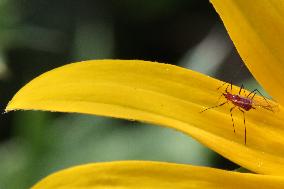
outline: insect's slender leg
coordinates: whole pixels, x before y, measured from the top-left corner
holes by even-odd
[[[244,85],[242,84],[238,94],[241,95],[241,92],[244,87]]]
[[[220,99],[225,95],[221,94],[218,99],[217,104],[219,104]]]
[[[224,102],[218,105],[211,107],[205,109],[199,112],[200,113],[204,113],[202,112],[206,111],[210,109],[216,108],[222,106],[227,103],[229,102],[227,101],[225,102]]]
[[[232,92],[232,80],[229,84],[228,82],[227,88],[226,86],[225,92],[228,93],[228,89],[230,86]]]
[[[219,87],[216,89],[218,90],[226,84],[227,84],[225,91],[227,93],[228,93],[228,89],[230,86],[232,92],[232,81],[229,82],[231,83],[227,83],[225,82]]]
[[[230,83],[231,93],[232,91],[232,79]]]
[[[231,84],[228,83],[227,88],[226,86],[225,92],[228,93],[228,89]],[[232,90],[232,85],[231,87],[231,92]]]
[[[258,89],[255,89],[247,95],[248,99],[250,95],[253,94],[252,98],[250,99],[253,100],[254,96],[255,98],[256,92],[258,92],[269,106],[270,106],[270,105],[267,100],[263,95]]]
[[[243,114],[244,120],[245,134],[245,146],[246,144],[246,124],[245,117],[245,113],[240,107],[239,109]]]
[[[256,92],[253,93],[253,96],[250,99],[253,100],[254,97],[255,97],[256,94]],[[249,95],[248,95],[249,96]],[[249,97],[248,98],[249,98]]]
[[[218,99],[216,104],[220,104],[219,103],[220,99],[225,95],[221,94]],[[219,105],[217,105],[217,106],[218,106]],[[214,105],[214,107],[215,107],[215,106]],[[205,111],[205,110],[204,109],[204,111]]]
[[[235,133],[235,129],[233,117],[232,112],[234,109],[235,108],[237,107],[235,106],[230,109],[231,121],[232,119],[234,133]]]
[[[226,83],[225,81],[222,85],[217,88],[217,90],[218,90],[223,87]]]
[[[255,89],[249,93],[246,97],[248,98],[252,95],[253,95],[251,99],[253,99],[256,94],[256,90],[257,91],[259,90]]]

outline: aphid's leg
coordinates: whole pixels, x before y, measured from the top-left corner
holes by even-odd
[[[245,134],[245,146],[246,144],[246,126],[245,117],[245,113],[240,107],[239,109],[243,114],[244,120]]]
[[[237,107],[235,106],[230,109],[231,121],[232,119],[234,133],[235,133],[235,129],[233,117],[232,112],[234,109],[235,108]]]
[[[247,95],[247,98],[249,98],[249,96],[253,94],[252,98],[251,99],[252,101],[255,96],[257,91],[259,93],[268,105],[269,106],[271,106],[268,102],[267,100],[263,95],[258,89],[255,89]]]
[[[255,89],[249,93],[249,94],[245,97],[250,98],[251,94],[252,95],[251,99],[253,99],[255,96],[256,95],[256,91],[257,91],[259,90]],[[262,94],[261,94],[263,98],[264,98]]]
[[[222,85],[217,88],[217,90],[218,90],[223,87],[226,83],[225,81]]]
[[[200,113],[204,113],[202,112],[206,111],[210,109],[216,108],[222,106],[227,103],[229,102],[227,101],[225,102],[224,102],[218,105],[211,107],[205,109],[199,112]]]
[[[227,93],[228,93],[228,89],[231,85],[231,92],[232,90],[232,84],[230,83],[228,83],[226,88],[225,91]]]
[[[223,94],[221,94],[218,99],[217,102],[218,105],[220,100],[223,96]]]
[[[241,95],[241,92],[244,87],[244,85],[242,84],[238,94]]]
[[[228,89],[230,86],[232,92],[232,80],[231,82],[227,84],[227,86],[225,90],[226,93],[228,93]],[[225,84],[224,82],[223,86]]]

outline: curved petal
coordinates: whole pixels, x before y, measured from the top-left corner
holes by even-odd
[[[95,188],[97,189],[112,188],[130,189],[135,188],[160,189],[169,188],[181,189],[188,188],[206,188],[210,189],[221,188],[251,188],[263,189],[272,188],[279,189],[284,187],[284,178],[277,176],[269,176],[244,173],[232,172],[210,168],[178,164],[158,162],[136,161],[126,161],[122,162],[118,162],[100,163],[88,164],[74,167],[52,174],[41,181],[34,186],[33,189],[44,189]]]
[[[86,113],[148,122],[173,128],[193,136],[201,142],[224,156],[246,168],[259,173],[274,174],[284,174],[284,142],[283,111],[273,113],[259,108],[246,112],[247,144],[244,144],[244,131],[243,116],[239,110],[233,111],[236,133],[233,132],[232,123],[229,111],[230,107],[226,105],[200,113],[205,107],[214,106],[222,92],[215,89],[222,84],[222,82],[195,72],[172,65],[142,61],[112,60],[96,60],[70,64],[48,72],[35,79],[22,88],[14,97],[7,106],[6,111],[21,109],[28,110],[41,110]],[[238,87],[233,87],[234,93],[238,92]]]
[[[239,53],[251,72],[272,97],[282,104],[284,104],[284,82],[283,78],[284,72],[284,58],[283,54],[284,50],[284,1],[278,0],[230,0],[222,1],[224,0],[210,0],[219,14]]]

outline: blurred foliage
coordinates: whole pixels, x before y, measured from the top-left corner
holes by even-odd
[[[173,63],[228,81],[233,79],[235,83],[243,83],[253,89],[258,86],[245,68],[235,77],[235,73],[241,66],[241,61],[215,12],[208,1],[193,0],[135,1],[128,0],[114,1],[85,0],[81,1],[31,0],[0,0],[0,85],[1,109],[3,110],[7,103],[19,88],[36,76],[46,71],[70,62],[102,58],[139,59]],[[182,133],[170,129],[155,127],[145,124],[129,121],[85,115],[42,112],[24,112],[20,111],[2,115],[0,121],[0,189],[16,189],[27,188],[40,179],[54,171],[74,165],[91,162],[133,159],[166,161],[232,169],[236,166]]]

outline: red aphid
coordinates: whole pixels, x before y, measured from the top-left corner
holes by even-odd
[[[227,100],[232,102],[233,105],[234,103],[234,105],[239,107],[240,108],[245,109],[243,110],[248,111],[253,108],[254,110],[255,108],[253,106],[253,100],[249,98],[238,95],[230,94],[232,93],[226,92],[228,93],[224,93],[223,95]]]
[[[207,110],[221,106],[222,106],[228,103],[232,103],[234,105],[230,110],[231,117],[233,125],[234,132],[235,134],[234,119],[233,121],[232,111],[236,108],[237,108],[242,112],[244,117],[245,135],[245,145],[246,143],[246,132],[245,115],[245,111],[248,111],[252,109],[256,109],[256,107],[260,107],[270,111],[275,112],[277,106],[273,107],[275,106],[270,105],[265,97],[256,89],[251,92],[247,95],[246,96],[242,96],[241,93],[243,89],[243,84],[241,87],[238,94],[232,94],[232,93],[228,91],[229,83],[227,87],[226,86],[225,92],[220,96],[224,96],[226,99],[226,101],[216,106],[210,107],[200,112],[201,113]],[[259,100],[260,99],[256,100],[254,98],[257,92],[261,95],[264,100],[264,102],[263,102]],[[219,89],[226,84],[224,83],[223,85],[218,88]],[[231,85],[231,92],[232,90],[232,83]]]

